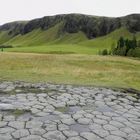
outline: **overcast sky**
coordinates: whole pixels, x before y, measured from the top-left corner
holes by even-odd
[[[80,13],[92,15],[105,16],[109,16],[113,17],[122,16],[133,13],[140,13],[140,0],[0,0],[0,24],[2,24],[13,21],[20,20],[27,20],[41,17],[49,15],[61,14],[66,13]]]

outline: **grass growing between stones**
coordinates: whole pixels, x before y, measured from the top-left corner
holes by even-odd
[[[110,56],[85,55],[79,54],[67,54],[63,55],[49,54],[42,54],[20,53],[6,53],[2,52],[4,53],[0,53],[0,80],[8,80],[12,81],[19,80],[30,82],[47,82],[67,84],[89,85],[100,86],[114,87],[133,88],[140,90],[140,63],[139,59],[134,58],[130,58]]]
[[[25,114],[25,113],[29,113],[31,111],[27,110],[21,110],[18,109],[14,110],[10,113],[13,114],[15,116],[19,116]]]
[[[66,107],[62,107],[56,108],[56,112],[57,111],[64,113],[68,111],[69,109],[69,107],[67,105]]]

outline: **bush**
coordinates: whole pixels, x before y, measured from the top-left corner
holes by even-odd
[[[130,49],[127,54],[127,56],[132,57],[134,53],[134,50],[132,49]]]
[[[106,49],[104,49],[101,54],[104,55],[108,55],[108,50]]]
[[[140,59],[140,48],[138,47],[134,49],[133,52],[133,57],[139,57]]]
[[[125,39],[122,37],[121,36],[117,43],[117,46],[112,46],[111,49],[111,54],[113,55],[128,56],[136,57],[140,57],[140,46],[139,48],[140,44],[140,41],[137,41],[135,36],[134,35],[132,40],[130,39]]]

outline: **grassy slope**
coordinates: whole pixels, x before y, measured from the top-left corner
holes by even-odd
[[[84,33],[80,32],[72,34],[66,33],[63,34],[59,33],[59,32],[61,28],[62,24],[60,23],[53,27],[48,29],[49,30],[44,31],[40,29],[37,29],[27,34],[23,35],[19,35],[15,37],[4,44],[6,44],[11,45],[19,47],[20,45],[21,47],[28,46],[42,46],[50,44],[73,44],[78,43],[84,40],[88,40],[86,36],[85,37]]]
[[[10,35],[8,35],[8,31],[1,31],[0,34],[0,44],[2,44],[6,42],[12,38],[12,36]]]
[[[116,41],[120,38],[118,37],[122,36],[129,39],[133,37],[133,34],[129,32],[126,28],[121,28],[117,30],[116,30],[113,32],[105,36],[90,40],[81,42],[82,43],[78,43],[81,45],[91,47],[100,49],[109,48],[113,45],[111,44],[116,44]],[[139,40],[140,38],[140,34],[136,34],[136,36]]]
[[[8,51],[21,52],[29,52],[48,53],[58,53],[56,54],[63,53],[69,53],[88,54],[97,54],[99,50],[101,50],[105,48],[110,49],[111,45],[116,43],[116,42],[120,36],[124,36],[127,38],[132,38],[133,36],[134,35],[127,30],[128,29],[122,28],[117,30],[105,36],[90,40],[88,40],[86,36],[81,32],[70,34],[66,33],[62,35],[60,34],[58,35],[59,30],[61,26],[61,24],[59,24],[54,27],[53,27],[46,31],[43,31],[39,29],[27,34],[23,36],[18,36],[12,39],[5,44],[8,44],[16,46],[23,46],[19,48],[19,47],[11,49],[6,50]],[[139,40],[140,38],[140,33],[137,33],[136,35]]]
[[[87,41],[88,39],[84,33],[83,32],[80,32],[76,33],[72,33],[74,34],[66,33],[62,36],[54,41],[52,44],[78,44],[78,43],[83,41]]]
[[[69,55],[51,55],[35,54],[13,53],[6,53],[2,52],[4,53],[0,53],[0,80],[21,80],[35,82],[41,81],[42,82],[49,82],[64,83],[75,84],[94,85],[98,86],[121,87],[129,87],[133,88],[138,89],[140,90],[140,61],[133,58],[115,57],[108,56],[104,57],[105,56],[87,55],[73,55],[75,54]]]
[[[27,34],[23,35],[19,35],[15,37],[4,44],[9,44],[15,46],[19,46],[17,47],[22,46],[20,47],[27,46],[32,46],[37,45],[35,46],[46,44],[52,41],[53,41],[58,38],[58,35],[59,29],[61,25],[62,24],[59,24],[55,26],[54,27],[47,30],[45,31],[40,30],[42,29],[37,29]]]

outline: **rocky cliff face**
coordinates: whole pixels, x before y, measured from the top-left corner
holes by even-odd
[[[90,39],[105,35],[117,29],[122,27],[126,27],[131,32],[135,32],[140,31],[140,14],[134,14],[123,17],[114,18],[104,17],[91,16],[79,14],[66,14],[68,15],[62,14],[64,15],[49,16],[25,22],[14,22],[5,24],[1,26],[0,27],[0,31],[6,30],[7,31],[14,36],[18,35],[19,34],[26,34],[34,30],[35,29],[41,28],[42,30],[46,30],[52,27],[61,22],[63,26],[60,28],[61,32],[75,33],[79,31],[80,31],[84,32],[89,39]]]

